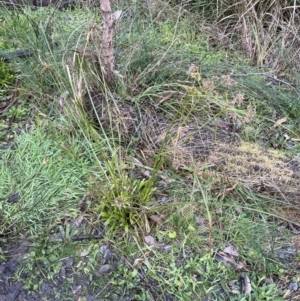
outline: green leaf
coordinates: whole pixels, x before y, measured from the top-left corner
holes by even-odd
[[[102,217],[106,218],[110,217],[110,214],[108,212],[102,211],[101,214]]]
[[[177,232],[175,231],[171,232],[168,233],[169,238],[173,239],[177,237]]]
[[[132,276],[133,279],[138,273],[139,272],[135,269],[134,269],[131,274]]]
[[[188,230],[193,231],[197,230],[190,224],[189,223]]]

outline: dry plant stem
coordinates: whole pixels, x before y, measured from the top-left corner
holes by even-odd
[[[0,115],[3,114],[10,109],[11,105],[12,106],[16,101],[17,103],[18,97],[19,86],[18,79],[15,84],[14,90],[13,93],[13,98],[11,102],[6,105],[2,106],[0,106]]]
[[[102,16],[103,21],[102,22],[102,40],[101,51],[103,60],[104,68],[104,77],[106,82],[109,86],[113,86],[114,82],[114,59],[112,43],[113,37],[113,21],[110,0],[100,0],[100,5]]]
[[[213,255],[213,236],[212,238],[213,232],[212,217],[208,202],[208,199],[207,190],[202,186],[200,181],[198,177],[195,177],[196,182],[193,184],[195,185],[200,188],[200,189],[205,206],[208,222],[209,234],[208,241],[209,247],[209,251],[211,258]]]

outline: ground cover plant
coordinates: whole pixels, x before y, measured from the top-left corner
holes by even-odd
[[[1,112],[0,189],[0,300],[11,300],[297,300],[299,296],[299,237],[300,121],[299,72],[290,63],[295,57],[292,48],[299,37],[297,26],[299,10],[296,4],[267,1],[265,5],[250,1],[237,3],[197,1],[174,3],[166,1],[114,1],[112,5],[115,21],[113,26],[114,82],[107,82],[101,49],[103,24],[100,8],[86,5],[60,10],[54,7],[33,8],[26,6],[14,9],[1,6],[0,11],[0,52],[26,50],[31,56],[0,61]],[[276,64],[267,64],[276,49]],[[293,43],[285,43],[288,34],[293,34]],[[285,11],[280,20],[278,11]]]

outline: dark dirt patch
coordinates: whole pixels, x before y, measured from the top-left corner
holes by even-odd
[[[0,260],[0,301],[38,301],[43,300],[54,301],[61,300],[68,301],[75,300],[96,301],[100,300],[107,301],[130,301],[141,300],[136,296],[142,296],[144,292],[149,292],[152,297],[146,300],[152,300],[163,301],[161,300],[174,301],[179,299],[166,292],[162,292],[157,281],[149,277],[146,270],[141,267],[137,270],[139,276],[131,288],[125,288],[123,275],[118,273],[120,267],[125,266],[124,260],[114,254],[113,250],[108,252],[112,246],[103,245],[99,248],[103,253],[99,256],[97,265],[92,273],[84,273],[83,269],[80,269],[80,260],[70,256],[61,259],[62,263],[60,271],[50,280],[45,278],[46,274],[42,263],[37,263],[33,271],[19,274],[18,270],[22,265],[22,259],[30,250],[29,242],[21,239],[19,243],[11,243],[3,248],[8,259],[7,261]],[[284,291],[291,287],[291,294],[287,300],[297,300],[298,292],[295,288],[299,283],[291,281],[295,278],[299,272],[299,267],[295,260],[297,250],[292,247],[285,247],[276,251],[277,258],[284,262],[291,272],[288,273],[279,280],[274,279],[279,287]],[[228,300],[228,294],[221,287],[217,287],[215,296],[219,296],[219,300]],[[25,287],[26,281],[31,275],[29,274],[35,274],[33,285],[37,285],[34,290],[29,290]],[[17,272],[20,278],[16,278]],[[110,255],[104,255],[110,253]]]
[[[22,280],[26,279],[28,275],[21,275],[21,280],[15,280],[16,273],[20,265],[16,261],[10,260],[7,262],[0,262],[0,269],[1,276],[0,283],[0,301],[34,301],[47,300],[51,301],[64,300],[79,300],[83,293],[84,294],[87,300],[96,300],[95,296],[90,295],[83,292],[87,289],[89,282],[87,276],[81,278],[79,274],[77,277],[71,277],[71,273],[73,269],[66,264],[64,267],[67,272],[61,276],[57,276],[52,280],[46,280],[41,276],[36,278],[36,284],[40,284],[38,290],[31,292],[25,288]]]
[[[47,274],[42,263],[36,263],[35,268],[32,272],[20,273],[18,271],[22,264],[22,258],[26,256],[30,250],[28,241],[24,240],[19,243],[12,243],[4,248],[5,253],[9,259],[6,261],[0,260],[0,301],[37,301],[44,300],[53,301],[62,300],[66,301],[71,300],[81,300],[92,301],[97,300],[112,301],[116,300],[125,301],[132,301],[137,300],[135,296],[140,296],[146,291],[150,291],[152,296],[156,296],[154,300],[166,300],[170,301],[175,300],[170,294],[159,292],[158,283],[147,276],[143,268],[139,269],[139,278],[129,290],[124,287],[124,278],[118,272],[125,264],[123,259],[111,254],[110,247],[104,245],[99,249],[103,253],[99,256],[97,265],[92,273],[86,273],[79,267],[84,264],[79,260],[72,257],[66,257],[61,260],[62,264],[59,272],[50,280],[45,277]],[[32,281],[31,285],[36,286],[34,290],[28,290],[25,286],[29,277]],[[35,274],[34,281],[33,280],[30,274]],[[18,279],[15,277],[18,273]],[[121,285],[118,286],[118,280]],[[111,284],[112,277],[114,280]]]

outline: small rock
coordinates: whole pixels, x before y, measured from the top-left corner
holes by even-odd
[[[87,250],[85,250],[81,252],[80,255],[82,257],[86,257],[89,253],[89,251]]]
[[[290,284],[288,288],[289,290],[293,291],[297,291],[298,289],[298,283],[297,282],[294,282],[290,283]]]
[[[162,246],[160,249],[161,252],[167,254],[169,253],[172,247],[171,245],[165,245],[167,246]]]
[[[53,288],[48,284],[44,282],[41,286],[40,293],[44,295],[49,294]]]
[[[73,288],[73,294],[78,294],[82,289],[82,287],[83,286],[79,285]]]
[[[74,262],[74,258],[70,257],[67,258],[63,260],[63,265],[67,268],[68,268],[72,267]]]
[[[103,275],[108,273],[109,271],[110,273],[111,268],[109,264],[104,264],[106,265],[103,265],[100,269],[98,273],[98,276],[102,277]]]
[[[60,274],[59,272],[60,277],[65,278],[66,278],[66,270],[65,266],[62,266],[60,270]]]
[[[8,201],[8,202],[13,203],[17,203],[20,199],[21,197],[19,193],[15,193],[10,195],[9,194]]]
[[[17,262],[12,260],[11,260],[9,261],[8,262],[6,266],[7,270],[7,271],[11,273],[15,272],[18,268],[19,266]]]
[[[150,236],[145,236],[144,239],[147,245],[152,246],[157,246],[158,244],[158,243],[154,237],[149,235]]]
[[[165,300],[168,301],[173,301],[173,299],[171,295],[167,293],[165,293]]]
[[[3,274],[4,271],[6,267],[7,266],[3,263],[1,263],[0,268],[0,274]],[[0,300],[1,300],[1,299],[0,298]]]
[[[102,245],[99,249],[102,254],[106,253],[105,252],[109,247],[106,245]]]
[[[162,196],[160,200],[160,202],[165,203],[166,203],[167,199],[165,196]]]
[[[106,264],[111,258],[112,257],[112,253],[109,248],[107,248],[104,253],[103,257],[102,264]]]

